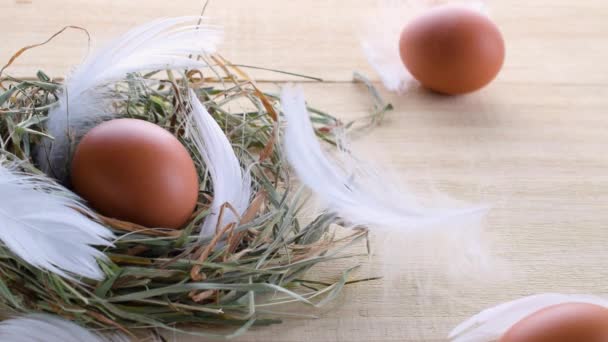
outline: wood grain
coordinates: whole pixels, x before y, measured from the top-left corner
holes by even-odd
[[[257,329],[237,341],[293,342],[316,341],[444,341],[446,332],[458,322],[485,307],[524,295],[549,291],[572,293],[608,294],[608,153],[608,20],[608,4],[603,0],[574,1],[566,0],[494,0],[491,9],[506,38],[508,55],[504,70],[493,85],[474,95],[452,98],[441,97],[416,89],[402,96],[382,92],[396,106],[379,128],[356,141],[360,152],[390,165],[424,198],[431,198],[431,189],[441,190],[456,198],[492,206],[485,224],[496,240],[493,251],[510,263],[511,274],[498,282],[484,284],[473,282],[448,292],[422,296],[411,279],[404,275],[415,266],[417,261],[383,256],[382,249],[364,266],[357,276],[380,275],[388,264],[394,272],[383,281],[354,285],[346,290],[340,302],[323,312],[320,320],[292,320],[279,326]],[[340,117],[364,116],[372,105],[365,89],[350,82],[354,69],[374,77],[359,48],[358,34],[366,16],[373,15],[376,0],[337,1],[225,0],[212,2],[207,13],[226,27],[227,34],[222,53],[235,62],[281,69],[323,77],[329,83],[303,83],[309,102]],[[4,25],[0,61],[7,60],[19,47],[42,41],[66,24],[85,26],[91,33],[97,45],[132,26],[156,17],[199,13],[202,1],[177,0],[173,1],[50,0],[12,1],[0,1],[0,21]],[[31,75],[40,67],[56,77],[62,75],[86,52],[86,39],[81,33],[71,32],[42,48],[28,52],[7,72],[13,75]],[[269,81],[264,87],[278,89],[276,83],[291,79],[275,73],[253,72],[258,78]],[[318,273],[331,276],[345,265],[333,264],[317,269]],[[376,246],[383,247],[381,233]],[[442,277],[434,276],[440,286]]]

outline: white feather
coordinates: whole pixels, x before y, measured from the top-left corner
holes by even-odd
[[[108,229],[81,214],[93,215],[87,207],[74,195],[47,177],[24,174],[15,171],[13,167],[0,166],[0,239],[5,246],[22,259],[33,266],[69,278],[80,277],[101,280],[104,276],[96,261],[105,258],[104,254],[92,246],[109,246],[113,235]]]
[[[487,13],[486,1],[480,0],[378,0],[377,14],[369,16],[369,22],[365,25],[366,31],[362,33],[361,45],[368,62],[376,72],[387,89],[391,91],[402,93],[415,83],[414,79],[405,67],[401,59],[399,49],[399,41],[401,33],[407,23],[422,12],[432,7],[445,4],[457,4],[469,7],[483,13]]]
[[[213,188],[213,199],[211,205],[211,213],[205,220],[201,228],[201,238],[207,237],[214,234],[217,227],[222,228],[231,223],[238,223],[239,219],[229,208],[224,209],[222,219],[218,224],[221,207],[228,202],[237,212],[240,217],[248,207],[252,191],[250,173],[243,170],[235,153],[227,137],[213,117],[207,111],[195,95],[194,91],[190,90],[190,101],[192,109],[187,135],[194,143],[198,153],[208,170]]]
[[[111,109],[111,99],[107,99],[107,91],[104,87],[110,83],[124,79],[127,74],[142,71],[195,68],[205,66],[203,62],[188,56],[214,52],[223,35],[221,30],[207,24],[197,24],[198,17],[176,17],[178,18],[159,19],[135,28],[114,40],[88,58],[71,73],[64,84],[57,106],[50,110],[46,128],[55,141],[46,140],[39,152],[38,162],[44,172],[65,182],[72,138],[81,136],[86,128],[114,114]]]
[[[14,342],[129,342],[128,338],[122,335],[114,334],[106,336],[99,335],[66,320],[46,314],[33,314],[23,317],[10,319],[0,322],[0,340]]]
[[[487,309],[465,321],[452,330],[448,338],[453,342],[492,342],[497,340],[509,330],[514,325],[526,317],[547,307],[565,303],[586,303],[598,305],[608,308],[608,300],[600,297],[589,295],[568,295],[552,293],[547,293],[523,298],[513,301],[501,304],[495,307]]]
[[[390,179],[389,172],[379,172],[375,166],[356,159],[349,153],[344,153],[341,163],[330,159],[323,151],[312,127],[302,92],[293,88],[285,87],[280,100],[287,120],[284,143],[287,159],[300,180],[314,192],[330,210],[341,216],[344,221],[352,226],[366,226],[373,230],[382,229],[385,240],[382,250],[386,286],[391,286],[391,281],[402,282],[401,275],[407,275],[409,280],[414,280],[421,289],[430,290],[437,282],[438,276],[432,276],[430,271],[439,268],[440,276],[448,276],[450,280],[471,282],[472,274],[479,281],[496,278],[499,274],[496,260],[490,257],[487,237],[480,223],[487,209],[483,207],[436,209],[423,206],[416,196]]]

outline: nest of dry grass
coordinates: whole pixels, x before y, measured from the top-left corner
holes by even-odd
[[[285,314],[277,314],[272,307],[294,302],[317,307],[331,301],[349,281],[350,268],[328,283],[307,278],[306,272],[313,266],[339,258],[351,257],[345,250],[367,238],[367,230],[355,230],[337,237],[331,227],[339,221],[335,215],[324,213],[304,224],[298,217],[306,201],[305,193],[292,180],[281,149],[281,113],[277,97],[263,91],[238,67],[216,55],[210,57],[208,70],[192,70],[179,75],[168,72],[130,75],[125,81],[113,84],[114,108],[118,116],[150,121],[170,131],[194,154],[194,146],[182,133],[188,114],[184,93],[193,88],[203,103],[225,132],[244,164],[253,164],[252,175],[256,194],[238,226],[229,226],[219,230],[215,236],[200,242],[197,229],[209,213],[208,207],[214,193],[204,164],[197,163],[202,189],[197,208],[189,224],[182,230],[151,229],[99,215],[98,219],[117,235],[113,247],[102,250],[109,260],[100,264],[106,276],[103,281],[84,280],[77,282],[35,268],[14,255],[7,247],[0,243],[0,310],[7,315],[37,312],[53,313],[94,329],[117,329],[131,336],[141,329],[182,331],[182,327],[213,326],[226,329],[189,333],[207,337],[233,337],[243,333],[252,326],[278,323]],[[57,100],[61,84],[39,71],[35,79],[17,79],[5,75],[1,81],[0,106],[0,154],[5,161],[17,161],[24,172],[42,175],[34,161],[36,147],[47,134],[44,128],[47,113]],[[309,108],[319,138],[333,144],[332,129],[347,126],[327,113]]]

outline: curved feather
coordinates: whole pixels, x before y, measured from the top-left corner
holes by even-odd
[[[566,303],[588,303],[603,306],[608,308],[608,300],[600,297],[589,295],[569,295],[553,293],[547,293],[527,297],[501,304],[495,307],[487,309],[474,316],[462,323],[452,330],[448,337],[451,342],[492,342],[497,340],[511,328],[512,326],[526,317],[544,308],[555,305]]]
[[[441,287],[458,284],[470,284],[473,276],[476,283],[493,280],[503,276],[500,261],[491,254],[491,237],[481,223],[488,208],[483,207],[457,208],[430,208],[422,205],[417,197],[406,188],[391,180],[387,171],[379,172],[374,165],[354,158],[352,154],[344,152],[341,160],[330,158],[323,151],[312,127],[302,92],[288,87],[283,90],[281,98],[283,112],[287,119],[284,144],[287,159],[299,179],[319,197],[329,211],[340,216],[348,226],[366,226],[372,231],[381,229],[383,268],[386,287],[390,287],[392,282],[406,277],[415,282],[421,291],[437,290]],[[410,260],[410,267],[397,271],[392,266],[396,260]],[[435,272],[441,274],[441,278],[430,276]],[[342,150],[350,150],[342,145]],[[415,260],[415,265],[411,265],[411,260]],[[446,279],[440,283],[436,279]]]
[[[211,214],[207,216],[201,228],[201,238],[213,235],[217,227],[222,228],[231,223],[237,222],[248,207],[252,191],[250,174],[243,170],[235,153],[227,137],[213,117],[207,111],[191,89],[189,95],[192,108],[187,135],[193,141],[199,156],[207,167],[210,175],[213,188],[213,199],[211,205]],[[222,205],[229,203],[236,211],[239,217],[231,210],[227,208],[223,210],[221,221],[219,217]]]
[[[97,259],[105,259],[104,254],[92,246],[110,246],[113,235],[110,230],[88,218],[85,214],[94,217],[93,213],[73,193],[46,177],[20,173],[13,167],[0,166],[0,239],[4,245],[19,257],[34,267],[49,271],[67,278],[82,277],[100,280],[105,278],[97,263]]]
[[[80,137],[88,127],[114,115],[111,108],[111,99],[108,98],[106,86],[110,83],[124,79],[130,73],[155,70],[197,68],[204,66],[204,63],[188,56],[214,52],[222,37],[222,30],[208,24],[201,17],[176,17],[156,20],[132,29],[97,51],[74,70],[67,78],[59,98],[57,106],[50,110],[47,122],[47,131],[55,140],[45,139],[38,156],[38,163],[44,172],[62,181],[66,180],[68,162],[73,139]],[[199,19],[204,23],[198,24]]]
[[[369,21],[366,26],[366,31],[362,33],[361,46],[368,62],[378,75],[386,88],[391,91],[404,92],[414,83],[414,79],[402,62],[399,50],[399,39],[404,26],[412,19],[423,11],[435,6],[446,4],[457,4],[469,7],[483,13],[487,13],[486,1],[482,0],[379,0],[377,14],[369,17]]]
[[[128,338],[122,335],[115,334],[104,336],[96,334],[86,329],[66,320],[53,316],[45,314],[33,314],[27,316],[10,319],[0,322],[0,340],[4,341],[19,342],[124,342],[129,342]]]

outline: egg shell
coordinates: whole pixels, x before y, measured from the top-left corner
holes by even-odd
[[[152,123],[134,119],[118,119],[105,122],[95,127],[86,134],[77,146],[71,165],[71,180],[75,191],[88,201],[91,206],[103,215],[127,221],[148,227],[179,228],[188,221],[197,203],[199,184],[197,172],[191,157],[179,140],[166,130]]]
[[[401,58],[409,72],[425,87],[440,93],[453,95],[473,92],[485,86],[494,79],[502,67],[505,56],[505,49],[503,37],[496,25],[486,16],[471,9],[459,6],[447,5],[431,9],[411,21],[403,30],[400,39],[399,46]]]
[[[566,303],[547,307],[528,316],[517,323],[508,330],[498,342],[604,342],[608,341],[608,309],[598,305],[583,303]]]

